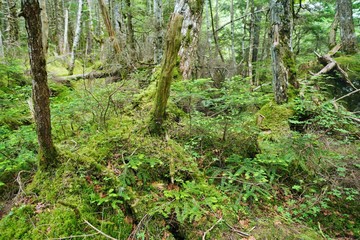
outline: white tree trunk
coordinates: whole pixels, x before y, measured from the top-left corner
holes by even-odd
[[[75,33],[74,38],[73,44],[71,52],[71,57],[69,67],[69,75],[72,75],[73,73],[74,68],[75,64],[75,54],[79,43],[81,31],[81,25],[82,7],[83,3],[82,0],[79,0],[77,17]]]
[[[161,60],[163,53],[163,32],[162,27],[163,29],[162,10],[162,0],[154,0],[153,5],[155,24],[155,29],[154,48],[154,62],[157,64],[161,62]]]
[[[48,47],[48,43],[49,27],[49,22],[46,9],[46,0],[40,0],[39,2],[41,10],[40,17],[41,15],[42,31],[42,41],[45,55],[46,55]]]
[[[64,31],[63,48],[63,54],[66,54],[67,53],[68,45],[68,24],[69,16],[68,9],[65,9],[64,20],[65,20],[64,23]]]

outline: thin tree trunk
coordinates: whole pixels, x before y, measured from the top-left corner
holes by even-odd
[[[78,45],[80,40],[81,28],[81,20],[83,3],[82,0],[78,0],[78,10],[77,17],[76,26],[73,44],[71,52],[71,57],[68,72],[69,70],[69,75],[73,75],[73,73],[75,65],[75,57]]]
[[[341,40],[342,49],[345,53],[350,54],[356,53],[358,49],[357,48],[357,41],[355,33],[352,10],[352,1],[350,0],[337,0],[337,9],[339,17],[340,34]]]
[[[43,170],[48,170],[57,165],[57,154],[52,139],[51,133],[50,102],[49,97],[50,95],[47,83],[46,60],[44,50],[42,43],[41,20],[40,14],[41,10],[37,0],[21,0],[21,14],[19,14],[25,18],[25,23],[28,35],[28,44],[31,68],[33,78],[32,85],[32,97],[34,105],[34,115],[39,146],[39,154],[40,158],[39,167]]]
[[[93,42],[94,28],[93,23],[92,6],[92,2],[91,0],[87,0],[88,14],[89,19],[88,20],[88,30],[86,44],[86,54],[87,56],[91,55],[92,52]]]
[[[235,49],[235,32],[234,15],[234,0],[231,0],[230,12],[231,30],[231,55],[232,63],[234,67],[236,66]]]
[[[208,0],[209,4],[210,13],[211,23],[212,30],[215,46],[218,53],[220,57],[222,62],[224,62],[224,59],[219,46],[218,41],[217,34],[215,30],[215,26],[212,10],[212,5],[211,0]]]
[[[42,39],[44,50],[45,55],[46,55],[48,48],[48,44],[49,26],[49,22],[47,14],[46,1],[47,0],[39,0],[40,4],[41,11],[42,33]]]
[[[55,28],[56,42],[57,48],[56,50],[59,55],[62,55],[63,53],[64,44],[63,33],[64,27],[63,29],[64,23],[63,10],[62,5],[60,0],[54,0],[54,4],[55,20]]]
[[[1,28],[0,30],[0,58],[4,58],[4,49],[2,35]]]
[[[132,15],[131,2],[130,0],[126,0],[127,11],[126,13],[127,23],[126,21],[127,31],[127,44],[129,45],[130,49],[130,53],[131,59],[134,59],[135,55],[135,44],[134,31],[132,21],[133,16]]]
[[[181,45],[181,40],[182,36],[181,31],[184,17],[176,12],[175,11],[170,20],[168,27],[166,39],[166,43],[165,54],[162,64],[161,73],[158,81],[154,105],[151,114],[151,118],[149,126],[150,133],[156,135],[161,135],[163,132],[162,125],[166,117],[165,112],[167,104],[168,99],[170,94],[170,88],[173,76],[173,70],[176,65],[178,53]]]
[[[248,61],[248,75],[250,80],[250,84],[254,87],[255,83],[253,75],[253,62],[254,44],[255,38],[254,34],[255,30],[255,24],[254,5],[254,0],[251,0],[250,13],[250,27],[249,32],[250,36],[249,42]]]
[[[272,59],[273,81],[273,88],[275,95],[275,99],[278,104],[282,104],[288,100],[287,94],[288,82],[292,83],[296,86],[296,81],[294,73],[295,64],[293,55],[291,51],[291,32],[292,4],[291,0],[270,0],[271,18],[271,25],[272,27],[271,32],[272,40],[271,53]]]
[[[121,48],[115,33],[113,26],[112,26],[110,17],[104,1],[105,0],[98,0],[102,16],[104,22],[111,42],[112,42],[116,54],[122,53],[121,52]]]
[[[8,6],[8,26],[7,33],[8,31],[9,41],[10,43],[14,43],[18,41],[19,39],[19,28],[17,12],[16,5],[16,0],[7,0]]]
[[[68,34],[69,18],[69,14],[68,9],[65,9],[64,20],[65,18],[64,25],[64,29],[63,44],[63,48],[62,52],[63,54],[67,54],[68,52]]]
[[[153,1],[153,5],[155,24],[155,28],[154,47],[154,63],[157,64],[161,62],[161,60],[163,53],[163,35],[162,30],[163,26],[162,13],[162,0],[155,0]]]

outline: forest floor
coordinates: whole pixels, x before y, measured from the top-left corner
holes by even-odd
[[[147,127],[152,106],[157,73],[147,69],[135,71],[116,83],[111,79],[91,79],[65,82],[56,80],[66,70],[54,61],[48,66],[51,95],[52,130],[61,163],[52,173],[36,171],[37,141],[29,105],[31,86],[19,62],[13,61],[11,69],[0,69],[1,84],[0,153],[0,239],[65,239],[69,238],[114,239],[360,239],[360,233],[360,155],[358,110],[348,110],[350,102],[335,101],[328,85],[336,86],[338,76],[300,79],[301,90],[290,89],[289,103],[281,105],[274,104],[271,86],[267,84],[253,92],[247,80],[237,76],[215,83],[210,79],[198,79],[174,82],[168,106],[165,137],[150,136]],[[360,57],[356,55],[353,59],[345,57],[338,60],[349,68],[356,87],[360,84],[360,69],[356,69]],[[77,65],[76,74],[88,72],[91,68],[83,69]]]

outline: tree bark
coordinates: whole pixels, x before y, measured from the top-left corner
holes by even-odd
[[[16,10],[16,0],[7,0],[8,6],[8,26],[6,31],[8,32],[9,43],[14,43],[18,41],[19,39],[19,29],[18,18]]]
[[[130,0],[126,0],[126,4],[127,8],[126,15],[127,20],[126,24],[127,30],[127,44],[129,45],[130,49],[130,53],[131,59],[134,59],[135,57],[135,41],[133,25],[132,20],[133,19],[131,6],[131,2]]]
[[[1,28],[0,30],[0,58],[4,58],[4,49],[2,35]]]
[[[180,14],[175,11],[172,16],[169,23],[167,32],[166,41],[165,55],[163,59],[162,64],[161,73],[157,85],[155,100],[151,114],[149,129],[150,133],[154,135],[160,135],[164,132],[162,128],[162,125],[166,117],[165,111],[170,93],[170,88],[173,76],[173,71],[176,65],[178,53],[181,45],[181,40],[182,36],[181,31],[184,17]]]
[[[46,0],[40,0],[41,16],[42,30],[42,41],[44,49],[44,51],[45,55],[46,55],[48,48],[48,44],[49,26],[49,22],[47,12],[46,4]]]
[[[202,20],[202,16],[203,8],[205,0],[188,1],[182,0],[178,0],[175,5],[174,13],[183,15],[184,19],[182,25],[181,33],[183,38],[179,52],[180,60],[180,70],[184,79],[191,79],[194,72],[195,64],[197,53],[200,32]]]
[[[154,63],[157,64],[161,62],[161,60],[163,53],[163,32],[162,27],[163,29],[162,9],[162,0],[154,0],[153,3],[153,9],[155,24],[155,28],[154,47]]]
[[[331,49],[337,45],[336,38],[336,34],[339,23],[339,16],[337,10],[332,24],[331,25],[329,33],[329,49]]]
[[[64,20],[65,18],[64,25],[64,31],[63,42],[63,46],[62,53],[64,54],[68,53],[68,34],[69,18],[69,13],[68,9],[65,9]]]
[[[39,146],[39,154],[40,158],[39,167],[43,170],[47,170],[57,165],[57,154],[52,140],[51,131],[49,89],[47,83],[46,60],[42,43],[41,20],[40,13],[41,11],[38,0],[21,0],[21,14],[19,14],[25,18],[25,23],[28,35],[28,45],[31,69],[33,77],[32,86],[32,97],[34,105],[34,115]]]
[[[112,26],[110,17],[104,1],[105,0],[98,0],[102,16],[104,22],[111,42],[112,42],[116,54],[122,53],[121,52],[121,48],[115,33],[113,26]]]
[[[211,22],[212,32],[213,36],[216,49],[220,57],[222,62],[224,62],[224,59],[220,48],[218,42],[217,32],[215,30],[215,26],[212,10],[212,5],[211,0],[208,0],[210,13]]]
[[[69,75],[73,75],[73,73],[75,65],[75,57],[78,45],[80,40],[81,28],[81,20],[83,3],[82,0],[78,0],[78,10],[77,17],[76,26],[73,44],[71,52],[71,57],[68,72],[69,70]]]
[[[352,1],[350,0],[337,0],[337,8],[339,19],[340,33],[342,49],[345,53],[350,54],[356,53],[358,49],[357,48],[357,41],[354,28],[353,16],[352,7]]]
[[[271,35],[272,39],[271,54],[272,60],[273,82],[273,88],[275,96],[275,101],[279,104],[286,102],[288,98],[287,93],[288,84],[291,83],[296,87],[299,87],[295,77],[295,63],[293,54],[291,50],[291,36],[292,0],[270,0],[271,18]]]

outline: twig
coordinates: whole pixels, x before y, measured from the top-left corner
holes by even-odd
[[[84,218],[84,222],[87,224],[96,231],[100,234],[109,239],[116,240],[118,239],[112,237],[101,231],[94,226],[86,220]]]
[[[320,233],[324,239],[327,239],[323,232],[321,228],[320,222],[318,222],[318,226]]]
[[[355,90],[337,99],[336,99],[332,101],[336,102],[351,95],[360,91],[360,89],[356,89],[358,90]]]
[[[212,230],[216,225],[222,221],[222,217],[219,219],[218,220],[212,227],[205,231],[202,237],[202,240],[205,240],[206,238],[206,234],[210,232],[211,230],[212,232]]]
[[[251,235],[249,234],[236,229],[230,225],[225,221],[225,224],[233,231],[237,233],[242,236],[248,237]]]
[[[65,237],[57,238],[51,238],[51,240],[61,240],[65,239],[80,238],[84,238],[94,236],[100,234],[98,233],[92,233],[94,234],[89,234],[77,235]]]
[[[22,193],[26,195],[25,191],[23,189],[23,184],[21,180],[21,173],[26,172],[31,173],[28,171],[23,170],[19,172],[17,176],[16,181],[19,185],[19,190],[17,195],[20,195],[18,194]]]

